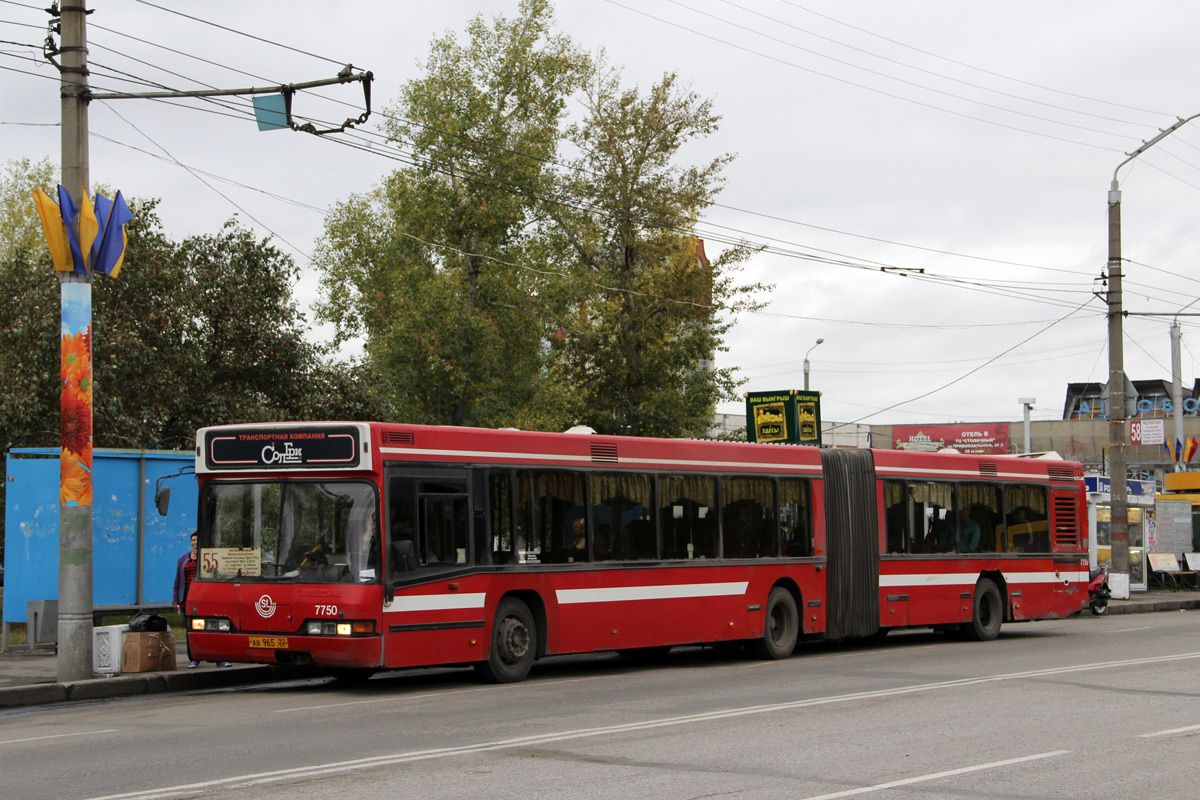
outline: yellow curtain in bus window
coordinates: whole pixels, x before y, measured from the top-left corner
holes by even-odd
[[[239,576],[259,576],[261,572],[261,548],[206,548],[201,550],[199,575],[203,578],[215,579]]]
[[[753,407],[756,441],[764,442],[787,441],[786,408],[783,402],[756,405]]]

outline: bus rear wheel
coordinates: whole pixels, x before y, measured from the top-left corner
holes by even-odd
[[[982,578],[977,582],[973,598],[972,622],[963,625],[962,631],[970,639],[978,641],[990,641],[997,638],[1003,621],[1004,611],[1000,593],[995,582],[987,578]]]
[[[795,599],[786,589],[776,586],[771,589],[767,600],[763,636],[751,643],[751,651],[760,658],[779,659],[789,657],[795,648],[799,633],[799,615]]]
[[[490,646],[487,660],[475,663],[474,667],[478,675],[486,681],[496,683],[508,683],[521,681],[528,675],[536,657],[537,631],[533,616],[526,604],[517,598],[505,598],[499,604],[494,621]]]

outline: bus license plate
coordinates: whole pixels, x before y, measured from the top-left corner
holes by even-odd
[[[249,638],[249,647],[254,648],[279,649],[288,649],[288,639],[285,637],[255,637],[253,636]]]

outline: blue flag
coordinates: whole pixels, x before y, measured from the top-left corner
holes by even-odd
[[[58,189],[58,195],[60,212],[66,228],[74,265],[73,271],[78,274],[87,275],[86,264],[81,249],[78,234],[74,227],[74,220],[78,214],[78,210],[68,191],[59,184]]]
[[[100,233],[93,244],[92,253],[93,271],[115,278],[118,276],[123,260],[127,240],[124,227],[132,218],[132,214],[119,191],[112,202],[100,195],[96,195],[96,213],[100,228]]]

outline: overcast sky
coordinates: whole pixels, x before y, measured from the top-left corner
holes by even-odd
[[[1108,380],[1105,305],[1095,297],[1107,259],[1107,194],[1114,171],[1130,152],[1178,119],[1200,113],[1199,4],[1185,0],[1027,0],[822,2],[803,0],[559,0],[557,27],[589,52],[603,48],[629,84],[647,87],[671,70],[724,116],[719,133],[684,153],[697,162],[722,152],[736,153],[723,193],[697,229],[713,256],[731,239],[769,246],[741,276],[774,285],[765,311],[739,319],[716,363],[740,368],[747,392],[803,388],[803,356],[813,344],[811,386],[823,394],[825,420],[897,424],[1019,420],[1018,397],[1036,397],[1034,419],[1061,418],[1067,383]],[[398,164],[380,147],[367,152],[347,146],[381,143],[374,115],[360,133],[333,141],[288,131],[260,133],[246,117],[201,101],[117,100],[91,104],[91,177],[134,197],[161,197],[160,214],[172,237],[213,232],[232,216],[275,239],[306,271],[295,292],[307,307],[319,286],[308,264],[327,206],[374,186]],[[430,41],[480,13],[516,15],[516,0],[412,2],[225,1],[186,3],[92,2],[88,36],[95,91],[134,90],[121,73],[176,89],[259,86],[332,77],[346,63],[374,72],[373,106],[391,106],[402,83],[419,76]],[[1200,118],[1120,169],[1127,311],[1164,314],[1126,319],[1126,369],[1132,379],[1170,378],[1169,317],[1200,296]],[[46,2],[0,1],[0,159],[59,157],[57,72],[29,47],[45,39]],[[340,121],[361,104],[357,83],[296,98],[295,113]],[[1183,381],[1190,388],[1200,362],[1200,317],[1184,321]]]

